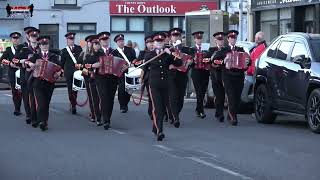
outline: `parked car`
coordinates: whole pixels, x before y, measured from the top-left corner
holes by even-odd
[[[320,50],[320,35],[301,33],[290,33],[288,34],[277,37],[265,51],[256,63],[254,93],[255,115],[257,121],[261,123],[272,123],[275,121],[277,114],[301,115],[305,117],[311,130],[316,133],[320,133]]]

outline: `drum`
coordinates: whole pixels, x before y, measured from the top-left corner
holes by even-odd
[[[80,70],[78,70],[74,72],[73,76],[73,80],[72,89],[75,91],[84,90],[86,89],[85,85],[84,78],[82,75],[82,71]]]
[[[20,69],[18,69],[15,73],[15,88],[18,90],[22,89],[21,88],[20,73]]]
[[[141,89],[140,78],[140,77],[142,70],[141,68],[136,69],[135,67],[130,67],[128,73],[125,74],[125,85],[126,89],[129,94],[132,94],[132,92],[137,91]]]
[[[247,62],[250,58],[249,54],[245,52],[240,52],[234,51],[229,53],[228,53],[225,59],[224,60],[225,65],[226,69],[240,69],[245,70],[248,66],[247,67]]]

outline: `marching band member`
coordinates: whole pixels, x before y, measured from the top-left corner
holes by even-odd
[[[21,45],[20,44],[16,52],[15,59],[12,61],[16,64],[20,66],[20,77],[21,87],[26,114],[26,123],[34,125],[37,121],[37,118],[36,107],[32,82],[31,70],[24,62],[34,55],[40,51],[38,44],[37,38],[39,37],[40,30],[34,27],[27,27],[23,30],[25,30],[27,40],[28,41]]]
[[[168,95],[168,89],[170,85],[168,82],[169,65],[173,64],[174,65],[178,66],[182,64],[181,60],[177,58],[175,59],[171,52],[168,48],[164,48],[164,40],[165,38],[160,32],[153,37],[154,43],[154,50],[146,53],[145,60],[147,61],[159,55],[156,59],[145,66],[144,67],[145,71],[147,68],[149,71],[149,91],[152,102],[153,110],[153,130],[152,128],[153,133],[157,135],[157,140],[162,141],[165,137],[163,130],[163,121],[165,110],[165,102]],[[160,55],[158,54],[163,53]]]
[[[49,130],[48,129],[49,107],[52,95],[54,90],[55,84],[50,82],[49,81],[38,78],[33,78],[33,85],[35,97],[37,105],[37,115],[38,119],[36,124],[33,124],[35,128],[40,122],[40,129],[43,131]],[[48,36],[40,36],[37,40],[39,41],[41,52],[34,54],[32,58],[30,60],[29,66],[34,69],[35,68],[35,64],[37,59],[47,60],[61,67],[58,55],[49,51],[49,43],[50,37]],[[61,75],[61,71],[55,73],[55,78],[58,79]]]
[[[223,85],[222,76],[222,62],[226,56],[227,52],[228,52],[226,47],[224,47],[224,39],[225,33],[223,32],[217,32],[213,35],[214,39],[215,37],[216,47],[210,48],[209,51],[210,56],[213,62],[211,73],[212,86],[215,96],[215,106],[216,108],[215,117],[219,122],[223,122],[224,120],[224,110],[225,94],[225,90]]]
[[[66,48],[62,49],[61,52],[61,64],[64,68],[64,75],[66,79],[70,104],[70,110],[72,114],[76,114],[77,112],[76,108],[77,102],[77,91],[73,91],[72,87],[73,79],[73,75],[76,69],[76,64],[82,64],[79,60],[79,56],[82,51],[82,50],[81,46],[75,44],[75,37],[76,33],[70,32],[64,35],[67,41],[67,45]]]
[[[79,56],[79,61],[83,63],[81,64],[77,64],[77,69],[83,70],[82,71],[82,75],[84,78],[86,90],[88,96],[89,102],[90,113],[89,117],[91,122],[96,122],[96,118],[100,120],[97,121],[101,121],[101,114],[99,110],[99,98],[96,89],[96,84],[94,79],[93,72],[88,70],[89,69],[84,68],[84,65],[89,63],[88,61],[88,57],[92,51],[92,46],[91,39],[96,35],[90,35],[85,38],[86,44],[85,48],[84,49]]]
[[[103,120],[104,129],[107,130],[110,128],[111,118],[114,104],[114,100],[115,94],[117,90],[118,81],[118,77],[110,74],[104,75],[100,75],[96,70],[95,77],[98,93],[100,100],[101,112]],[[108,41],[110,34],[109,32],[101,32],[103,33],[99,33],[99,35],[94,37],[91,41],[93,45],[93,50],[92,54],[88,59],[91,65],[90,66],[91,69],[97,69],[100,67],[99,58],[102,56],[108,55],[112,52],[112,48],[108,48],[105,53],[101,50],[99,39],[108,42]],[[97,125],[100,126],[103,125],[97,119]]]
[[[225,68],[222,74],[223,81],[226,93],[228,102],[228,119],[233,126],[235,126],[238,124],[237,113],[238,108],[241,100],[241,95],[244,83],[244,70],[236,69],[231,69],[229,70]],[[229,45],[228,46],[228,52],[244,52],[243,48],[235,46],[237,38],[238,32],[239,31],[232,30],[227,32],[228,41]]]
[[[15,65],[12,61],[17,50],[19,43],[21,35],[19,32],[13,32],[10,34],[12,45],[11,47],[7,47],[0,59],[0,61],[5,60],[7,60],[9,64],[7,65],[9,66],[8,75],[9,82],[12,94],[12,98],[14,105],[14,115],[16,116],[20,116],[21,114],[20,110],[21,106],[22,96],[20,91],[15,88],[15,74],[19,67]]]
[[[170,66],[169,75],[169,99],[170,109],[171,109],[174,121],[173,124],[176,128],[180,128],[180,120],[179,115],[183,107],[184,102],[184,98],[188,80],[188,73],[186,72],[182,72],[174,68],[174,66]],[[183,48],[181,44],[177,45],[176,44],[176,43],[180,38],[182,31],[180,28],[174,28],[169,31],[169,32],[171,40],[171,44],[174,49],[175,50],[171,50],[177,54],[182,53],[180,52],[189,54],[188,50],[185,49],[187,48]]]
[[[205,95],[207,91],[208,87],[210,73],[210,69],[206,67],[202,64],[195,62],[193,65],[192,73],[191,75],[196,93],[197,102],[196,113],[198,117],[202,118],[202,119],[206,117],[206,115],[204,111],[204,107],[203,107]],[[195,61],[198,60],[203,62],[205,57],[205,53],[201,49],[202,40],[204,32],[200,31],[196,31],[198,32],[193,32],[192,35],[194,36],[195,46],[190,49],[190,55],[192,55]]]
[[[124,45],[124,36],[123,34],[119,34],[115,36],[114,41],[117,45],[117,47],[113,52],[112,54],[117,57],[119,57],[125,60],[130,64],[136,59],[136,55],[134,49],[131,48]],[[121,113],[126,113],[128,110],[128,104],[130,101],[130,99],[131,95],[127,93],[126,89],[125,88],[125,76],[123,76],[119,79],[118,92],[118,98],[120,105],[120,109]]]
[[[148,93],[148,113],[150,117],[151,120],[153,120],[152,111],[152,104],[149,91],[149,69],[144,69],[143,67],[141,74],[141,84],[143,84],[143,88],[145,87],[147,89]],[[141,51],[140,52],[138,59],[138,60],[145,61],[145,57],[146,53],[152,51],[153,49],[153,45],[154,39],[153,41],[152,36],[149,36],[145,37],[145,50]]]

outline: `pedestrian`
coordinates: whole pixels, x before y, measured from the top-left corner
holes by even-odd
[[[254,75],[255,66],[255,62],[260,56],[263,53],[267,46],[266,42],[264,38],[264,33],[260,31],[256,33],[255,38],[256,47],[251,51],[250,57],[251,61],[251,65],[249,67],[247,71],[247,75],[252,76]]]
[[[35,77],[33,77],[32,85],[33,85],[36,102],[37,122],[35,122],[34,127],[37,127],[39,122],[40,130],[44,131],[48,130],[49,107],[52,96],[55,86],[55,81],[49,81],[40,77],[39,78]],[[29,66],[36,71],[35,68],[35,64],[40,58],[41,60],[42,61],[48,61],[55,64],[57,67],[57,69],[55,69],[54,78],[55,80],[59,78],[61,76],[62,72],[62,67],[58,55],[49,51],[49,45],[50,37],[48,36],[41,36],[37,39],[40,45],[39,46],[41,51],[35,54],[31,57],[29,61],[30,61]],[[51,69],[44,69],[43,73],[51,73]]]
[[[72,114],[76,114],[77,112],[76,108],[77,102],[77,91],[72,90],[73,79],[73,75],[76,70],[76,64],[82,64],[79,60],[79,56],[82,51],[82,50],[81,46],[75,44],[75,37],[76,33],[70,32],[66,34],[65,33],[65,37],[67,42],[67,46],[63,49],[61,51],[61,64],[64,68],[64,75],[66,79],[68,91],[68,95],[70,104],[70,110]]]
[[[140,50],[138,44],[135,42],[133,42],[133,46],[131,47],[135,50],[136,56],[137,57],[139,57]]]
[[[147,61],[153,58],[158,57],[143,68],[149,70],[149,91],[152,103],[153,109],[153,126],[152,131],[157,137],[157,141],[161,141],[165,138],[165,134],[163,132],[163,120],[166,106],[165,102],[168,95],[169,81],[168,83],[169,69],[169,65],[174,65],[178,66],[182,64],[181,60],[173,56],[171,51],[167,48],[164,48],[164,41],[165,37],[160,33],[156,33],[153,38],[154,42],[154,47],[155,49],[146,53],[145,58]]]
[[[20,110],[22,101],[22,95],[20,91],[15,87],[15,74],[19,67],[15,65],[12,61],[17,51],[18,46],[20,42],[20,40],[21,34],[18,32],[13,32],[10,34],[12,45],[12,46],[6,48],[6,50],[5,50],[0,58],[0,61],[7,60],[9,69],[8,72],[8,76],[10,88],[11,88],[12,98],[14,106],[14,113],[12,113],[16,116],[20,116],[22,114]]]
[[[131,47],[125,46],[124,45],[124,36],[123,34],[119,34],[115,36],[114,41],[117,45],[117,48],[113,51],[112,55],[124,59],[129,64],[131,64],[135,59],[136,61],[136,55],[135,51]],[[126,91],[125,84],[125,76],[123,76],[119,78],[118,93],[118,98],[120,105],[120,109],[121,113],[126,113],[128,110],[128,104],[130,101],[130,99],[131,95]]]

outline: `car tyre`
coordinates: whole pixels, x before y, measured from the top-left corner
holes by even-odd
[[[257,122],[261,123],[270,124],[274,123],[276,116],[277,115],[272,112],[272,100],[268,94],[268,92],[265,85],[264,84],[260,84],[262,85],[259,85],[256,91],[255,90],[254,101],[255,115]]]
[[[320,133],[320,89],[316,89],[312,91],[308,99],[307,110],[307,119],[309,127],[313,133]]]

